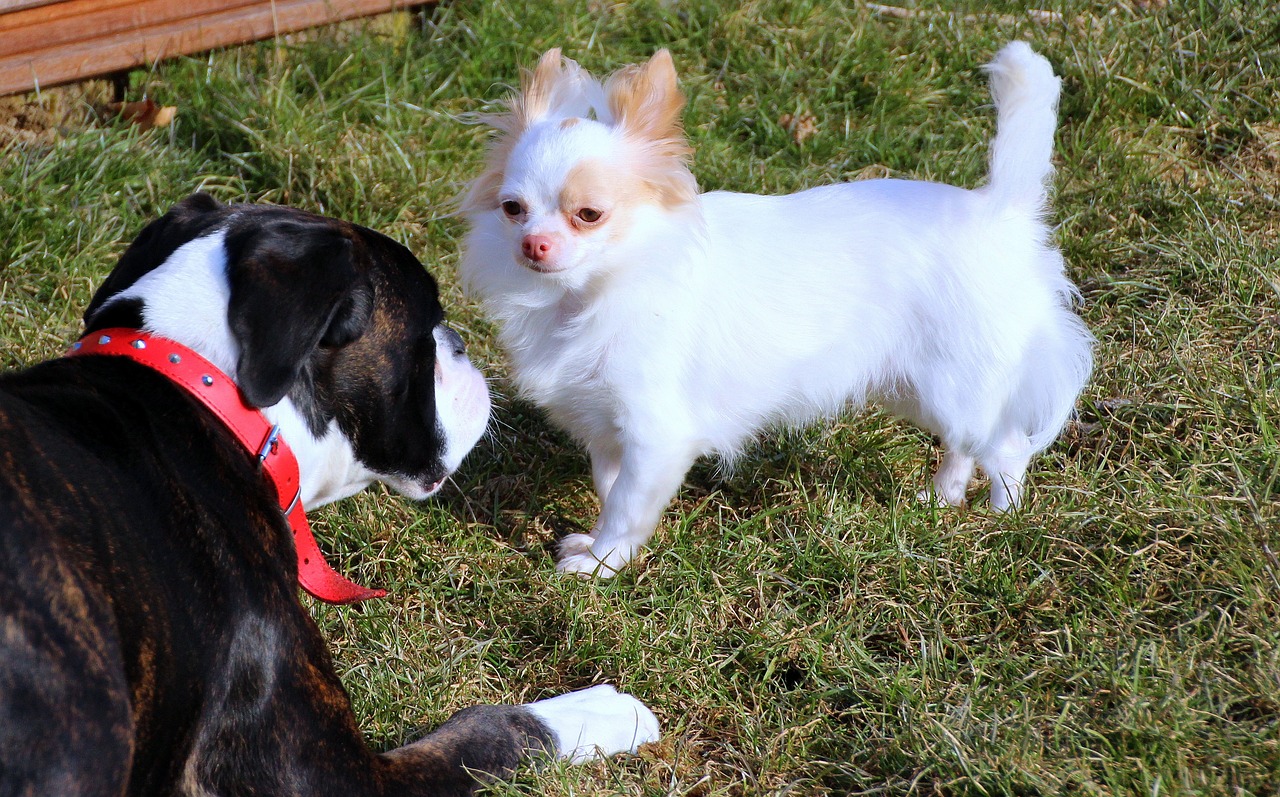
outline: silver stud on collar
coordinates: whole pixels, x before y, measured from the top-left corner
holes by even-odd
[[[102,335],[98,340],[99,345],[104,345],[109,344],[111,340],[110,336],[106,335]]]
[[[77,350],[81,349],[83,345],[81,341],[77,341],[71,346],[72,350]]]
[[[201,377],[202,384],[208,387],[213,385],[214,380],[212,376],[206,374]]]
[[[174,364],[178,364],[182,361],[180,355],[174,353],[169,355],[168,359],[170,363]]]
[[[145,349],[147,345],[145,340],[140,339],[132,341],[131,346],[136,349],[140,350]]]

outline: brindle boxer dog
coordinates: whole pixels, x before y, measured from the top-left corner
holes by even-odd
[[[301,502],[309,507],[344,497],[379,479],[415,500],[431,495],[481,435],[490,406],[483,380],[464,355],[460,338],[445,325],[434,282],[407,249],[369,229],[281,207],[223,205],[196,194],[144,229],[97,293],[85,315],[87,352],[0,377],[0,795],[451,795],[472,792],[482,776],[506,776],[528,751],[579,760],[624,750],[657,737],[656,719],[640,702],[604,686],[521,706],[486,706],[463,710],[422,740],[379,756],[366,747],[316,624],[298,599],[297,510],[286,520],[288,477],[265,478],[258,459],[274,461],[282,446],[264,437],[262,452],[248,450],[198,392],[233,376],[250,416],[280,431],[299,461]],[[113,344],[196,365],[194,386],[182,386],[156,367],[107,350]]]

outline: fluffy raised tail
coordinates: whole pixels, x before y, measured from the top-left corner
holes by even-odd
[[[1060,87],[1060,81],[1047,60],[1033,51],[1026,42],[1014,41],[1005,46],[985,68],[990,76],[992,94],[997,110],[997,130],[990,154],[990,176],[985,191],[999,202],[1040,212],[1046,208],[1049,184],[1053,169],[1051,160]]]

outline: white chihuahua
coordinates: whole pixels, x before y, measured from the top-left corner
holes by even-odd
[[[588,449],[602,513],[590,534],[571,534],[562,541],[558,570],[610,577],[647,542],[697,456],[733,457],[766,426],[806,424],[872,399],[937,434],[945,450],[925,499],[961,505],[977,464],[991,479],[990,503],[1000,512],[1018,506],[1029,460],[1058,436],[1092,370],[1091,335],[1071,308],[1077,294],[1044,222],[1060,83],[1049,64],[1024,42],[1012,42],[987,67],[999,116],[987,185],[972,191],[930,182],[883,179],[828,186],[780,197],[721,192],[698,193],[680,120],[683,103],[670,54],[660,50],[645,64],[623,68],[601,83],[555,49],[545,54],[504,113],[488,120],[500,133],[463,204],[471,226],[461,264],[463,281],[497,322],[518,388]]]

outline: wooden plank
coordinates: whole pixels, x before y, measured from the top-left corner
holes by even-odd
[[[0,0],[0,14],[18,10],[57,3],[60,0]]]
[[[53,50],[78,43],[90,42],[122,33],[127,33],[255,4],[261,0],[184,0],[180,3],[168,0],[75,0],[61,3],[56,7],[46,7],[0,17],[0,51],[6,58],[40,50]]]
[[[0,30],[19,29],[48,22],[64,21],[101,11],[114,11],[136,5],[140,0],[42,0],[38,2],[33,1],[30,5],[0,13]],[[182,7],[177,3],[172,3],[176,9]]]
[[[202,0],[167,0],[158,4],[145,0],[67,0],[59,4],[21,11],[30,26],[46,25],[64,11],[67,19],[84,18],[92,21],[97,13],[108,14],[144,6],[157,15],[154,20],[95,35],[91,24],[49,46],[38,40],[23,51],[0,50],[0,95],[97,77],[151,64],[161,59],[259,40],[323,24],[422,5],[421,1],[410,3],[405,0],[233,0],[219,3]],[[21,27],[0,25],[1,35],[21,35]]]

